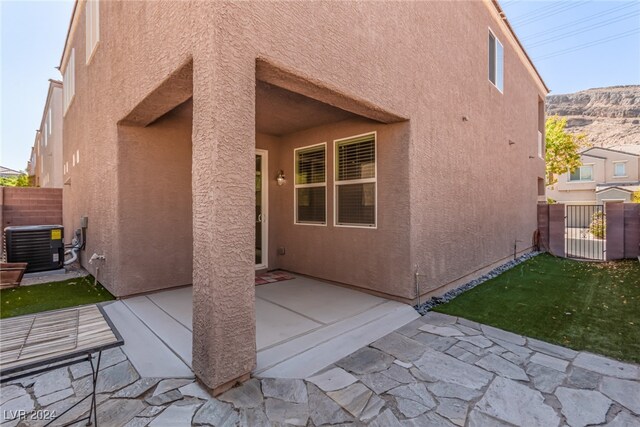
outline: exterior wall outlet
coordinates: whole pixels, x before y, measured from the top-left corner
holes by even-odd
[[[279,247],[278,250],[278,255],[285,255],[286,253],[285,247]]]

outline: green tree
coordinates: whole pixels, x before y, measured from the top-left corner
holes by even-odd
[[[28,175],[22,174],[16,177],[0,177],[0,186],[21,187],[26,187],[30,186]]]
[[[547,118],[545,126],[546,132],[546,139],[545,143],[546,147],[545,156],[546,164],[547,186],[553,186],[557,181],[556,175],[564,173],[568,170],[572,172],[576,170],[582,163],[580,158],[579,149],[584,146],[585,135],[581,134],[577,135],[569,133],[565,130],[567,120],[556,115]]]

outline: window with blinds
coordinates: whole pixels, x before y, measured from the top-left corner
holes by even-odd
[[[336,163],[335,170],[335,195],[336,213],[335,224],[345,226],[376,227],[376,133],[336,141],[335,150]]]
[[[326,224],[326,144],[311,146],[294,150],[295,162],[295,181],[294,185],[295,189],[296,224],[311,224],[322,225]]]
[[[89,63],[99,39],[100,32],[99,31],[99,0],[88,0],[86,3],[86,63]]]

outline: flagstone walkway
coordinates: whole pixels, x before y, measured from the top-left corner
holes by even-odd
[[[193,379],[167,379],[141,378],[119,348],[105,354],[98,390],[99,424],[111,426],[263,426],[276,425],[319,426],[323,425],[416,426],[579,426],[594,425],[640,427],[640,367],[584,352],[578,352],[461,319],[431,312],[366,347],[362,348],[306,380],[286,379],[253,379],[213,400]],[[89,366],[75,365],[2,387],[0,395],[4,425],[37,426],[47,422],[38,420],[8,420],[18,410],[61,411],[89,392]],[[85,405],[64,420],[72,420],[84,413]]]

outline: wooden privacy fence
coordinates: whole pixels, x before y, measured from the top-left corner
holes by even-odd
[[[587,207],[595,212],[601,212],[602,229],[599,233],[595,223],[594,227],[590,227],[595,219],[592,215],[584,224],[578,224],[572,216],[574,211],[583,211],[572,206],[567,207],[563,204],[538,204],[538,221],[539,245],[541,250],[545,250],[557,256],[566,257],[613,260],[629,258],[637,258],[640,254],[640,204],[628,203],[607,203],[597,210],[594,206]],[[576,242],[581,239],[585,242]]]

